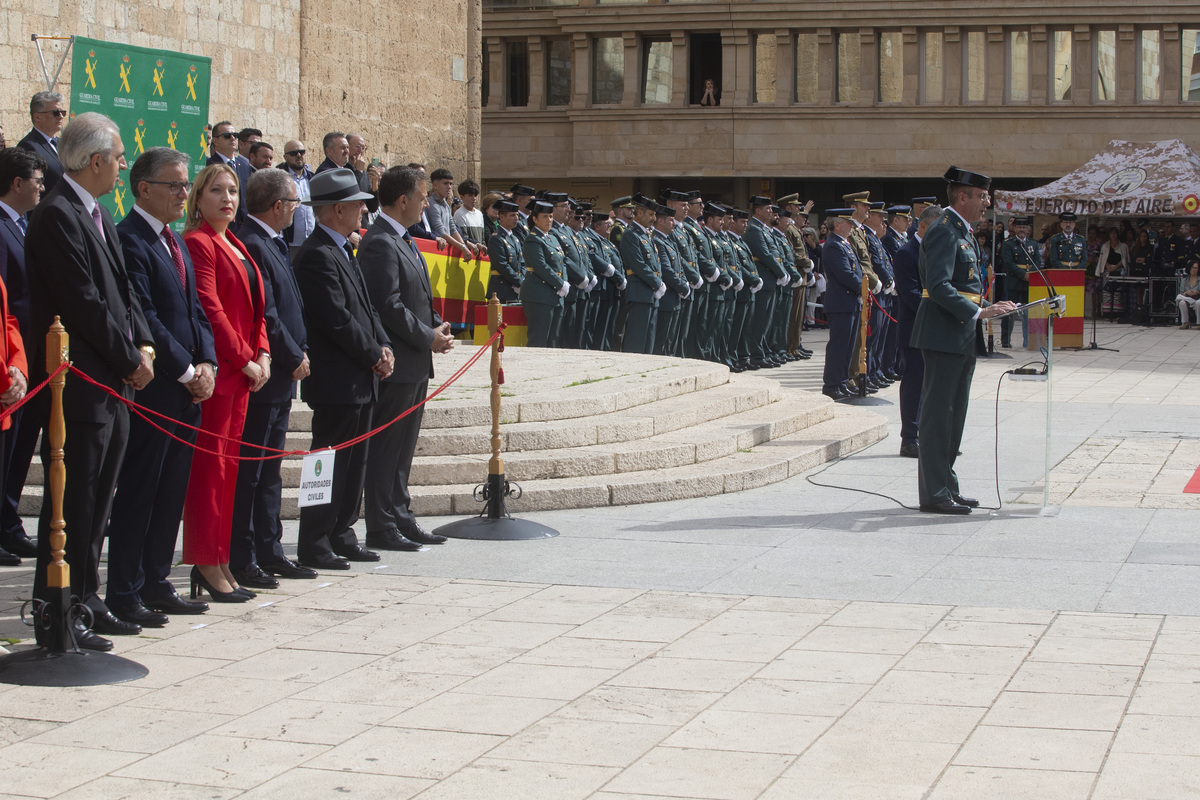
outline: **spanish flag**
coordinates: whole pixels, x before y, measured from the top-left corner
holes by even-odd
[[[424,257],[429,274],[433,297],[433,307],[443,320],[454,323],[475,323],[474,308],[486,302],[485,293],[490,274],[490,261],[485,255],[479,260],[466,260],[453,244],[441,251],[434,240],[413,238]]]

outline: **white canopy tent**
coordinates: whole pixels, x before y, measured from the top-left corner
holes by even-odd
[[[1033,215],[1056,215],[1067,211],[1082,216],[1123,217],[1168,217],[1196,215],[1200,208],[1200,157],[1180,139],[1152,142],[1111,141],[1103,150],[1075,171],[1042,187],[1022,192],[995,191],[992,209],[998,214]]]

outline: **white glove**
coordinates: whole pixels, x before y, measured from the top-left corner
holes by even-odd
[[[605,277],[610,277],[614,275],[615,269],[614,265],[610,263],[607,266],[606,270],[604,274]]]
[[[654,297],[656,300],[661,298],[665,293],[667,288],[665,283],[659,285],[658,289],[654,293]]]
[[[587,292],[593,290],[598,284],[599,278],[593,275],[590,280],[589,286]]]
[[[751,287],[751,291],[752,295],[757,293],[761,289],[764,284],[760,281],[757,285]]]
[[[695,284],[691,284],[691,289],[699,289],[703,284],[703,279],[698,279]]]
[[[794,280],[791,284],[791,288],[795,289],[799,288],[805,284],[802,278]]]
[[[894,283],[888,287],[888,293],[894,296],[898,296],[898,292]]]
[[[623,291],[626,289],[627,285],[627,281],[623,279],[622,279],[621,283],[617,287],[619,291]]]
[[[720,277],[721,273],[720,271],[715,271],[713,275],[704,279],[710,282],[714,282]]]
[[[684,293],[680,295],[681,299],[686,299],[690,297],[692,293],[690,286]]]
[[[589,286],[589,281],[586,277],[578,284],[576,284],[576,288],[586,292]]]
[[[878,295],[882,288],[881,282],[876,279],[874,283],[870,289],[871,293]]]
[[[776,280],[776,286],[782,286],[786,285],[789,281],[789,277],[785,274]]]
[[[737,291],[741,291],[744,287],[744,280],[740,278],[734,288]]]
[[[568,295],[570,287],[566,282],[556,291],[557,296],[564,298]]]
[[[814,286],[816,282],[816,278],[815,274],[810,272],[806,277],[806,285],[810,287]]]

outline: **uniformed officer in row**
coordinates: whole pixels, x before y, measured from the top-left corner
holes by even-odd
[[[518,294],[525,272],[522,240],[517,233],[519,209],[515,202],[502,199],[493,204],[498,213],[498,230],[489,238],[487,245],[491,268],[486,297],[490,298],[494,295],[503,303],[512,303],[518,301]]]
[[[687,357],[687,343],[692,335],[692,327],[696,314],[698,290],[702,289],[704,283],[699,270],[697,255],[692,236],[686,226],[690,197],[688,193],[667,189],[661,193],[660,201],[675,212],[675,225],[670,235],[680,256],[683,273],[691,291],[680,303],[678,333],[674,350],[664,354],[682,357]]]
[[[621,237],[633,216],[633,204],[631,196],[623,196],[611,201],[611,209],[615,218],[609,236],[611,242],[615,245],[619,245]]]
[[[854,225],[849,237],[850,243],[855,252],[862,274],[867,277],[869,293],[876,295],[885,288],[875,273],[864,225],[870,212],[870,191],[863,191],[843,195],[843,200],[847,202],[852,210],[852,218]],[[875,394],[879,387],[868,379],[871,369],[868,343],[864,339],[860,325],[856,325],[854,342],[851,360],[849,385],[856,394]],[[864,363],[867,367],[862,371]],[[868,325],[870,328],[870,315]]]
[[[652,238],[652,228],[656,215],[657,203],[639,193],[633,197],[633,217],[622,235],[619,250],[626,274],[627,285],[625,294],[628,307],[622,350],[628,352],[649,354],[653,352],[659,301],[668,289],[663,281],[658,256]]]
[[[749,345],[751,355],[749,369],[776,368],[787,362],[775,354],[771,341],[781,290],[791,282],[791,278],[784,266],[783,256],[778,246],[778,240],[772,232],[775,216],[772,200],[765,196],[754,196],[749,199],[751,215],[742,239],[751,253],[753,265],[758,275],[765,284],[756,296]]]
[[[742,283],[741,287],[736,293],[732,321],[729,331],[730,353],[733,363],[730,371],[741,372],[751,368],[751,338],[757,294],[763,289],[764,284],[755,267],[753,257],[743,237],[748,225],[750,216],[746,210],[733,209],[729,226],[726,232],[737,264]]]
[[[922,350],[924,373],[920,411],[918,474],[920,510],[942,514],[969,514],[979,501],[962,495],[954,466],[962,439],[975,363],[975,322],[1012,310],[1014,304],[1004,300],[990,306],[983,297],[982,255],[971,226],[980,222],[989,204],[990,177],[952,167],[946,172],[949,206],[920,243],[919,272],[924,291],[913,326],[912,344]]]
[[[609,239],[613,223],[609,215],[594,215],[580,233],[587,248],[593,271],[598,280],[598,285],[593,291],[595,295],[595,312],[591,334],[591,348],[601,350],[612,350],[618,311],[626,282],[623,266],[617,246]]]
[[[528,345],[532,347],[558,347],[561,332],[564,303],[570,289],[563,250],[558,238],[551,233],[554,208],[552,203],[542,200],[532,199],[526,207],[530,228],[523,244],[523,255],[525,263],[525,277],[520,290],[520,297],[527,320]]]
[[[998,286],[1001,290],[994,295],[1021,305],[1028,302],[1029,288],[1029,275],[1042,267],[1041,249],[1036,241],[1031,239],[1032,221],[1031,217],[1015,217],[1011,224],[1011,235],[1002,244],[1000,253],[1001,269],[997,271],[998,277],[1003,274]],[[1010,348],[1015,315],[1004,317],[1001,321],[1001,347]],[[1026,314],[1021,314],[1022,349],[1028,348],[1028,318]]]
[[[526,208],[537,193],[536,189],[517,183],[510,190],[510,201],[517,205],[518,211],[518,221],[513,231],[519,240],[523,243],[530,230],[529,221],[529,215]]]
[[[808,289],[815,284],[814,268],[803,239],[802,228],[806,226],[809,213],[813,205],[811,200],[801,206],[798,194],[790,194],[779,199],[778,204],[786,213],[784,220],[784,230],[793,253],[795,269],[800,272],[802,279],[801,284],[792,290],[792,302],[788,325],[786,353],[793,360],[811,358],[813,352],[802,345],[802,336]]]
[[[821,252],[821,267],[826,279],[826,290],[823,296],[824,312],[828,323],[829,337],[825,355],[822,392],[837,401],[858,395],[848,384],[854,343],[860,319],[862,273],[858,255],[850,240],[854,227],[853,208],[834,208],[826,211],[829,232]]]
[[[721,269],[716,263],[711,241],[703,232],[704,204],[700,191],[687,192],[686,214],[683,223],[683,227],[691,242],[696,261],[695,268],[703,283],[694,289],[690,325],[684,341],[684,356],[692,358],[715,360],[711,347],[711,323],[716,309],[713,286],[721,276]]]
[[[910,239],[916,234],[919,218],[926,208],[939,204],[939,199],[931,196],[913,198],[911,205],[911,220],[907,231],[907,235]]]
[[[884,376],[893,382],[898,381],[903,377],[903,361],[898,325],[900,304],[897,298],[898,288],[895,278],[895,256],[908,241],[907,231],[911,221],[911,208],[906,205],[894,205],[887,208],[887,228],[882,240],[884,249],[892,263],[893,286],[889,294],[892,319],[886,330],[881,369]]]
[[[668,289],[660,300],[653,352],[658,355],[675,355],[679,344],[680,318],[683,300],[690,296],[692,290],[687,281],[682,265],[682,257],[671,234],[676,226],[676,210],[660,203],[655,209],[656,215],[652,239],[659,259],[662,280]]]
[[[885,348],[888,331],[894,318],[892,298],[895,292],[891,259],[883,245],[881,238],[885,231],[884,210],[885,202],[873,200],[863,231],[866,236],[871,257],[872,270],[883,284],[882,291],[872,294],[870,302],[872,306],[869,325],[868,385],[880,390],[894,381],[885,374]]]
[[[1077,217],[1075,213],[1065,212],[1059,215],[1061,230],[1050,238],[1047,244],[1046,257],[1046,267],[1052,269],[1079,269],[1087,267],[1086,240],[1075,232]]]

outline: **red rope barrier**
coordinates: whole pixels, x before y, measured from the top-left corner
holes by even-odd
[[[8,407],[0,411],[0,421],[2,421],[10,416],[32,399],[35,395],[43,389],[57,376],[62,373],[71,366],[67,363],[62,363],[57,369],[38,385],[28,392],[20,400]]]
[[[870,294],[870,300],[873,305],[880,310],[881,313],[888,319],[894,323],[898,324],[897,320],[885,311],[880,303],[876,299],[874,294]]]
[[[186,445],[197,451],[236,461],[263,461],[290,456],[305,456],[315,451],[302,450],[286,451],[249,443],[237,438],[214,433],[179,421],[171,417],[128,400],[107,386],[98,382],[83,372],[64,363],[55,374],[69,367],[81,379],[116,398],[155,429],[176,441]],[[434,398],[465,374],[482,356],[500,335],[498,330],[487,342],[444,382],[419,403],[382,425],[355,438],[321,450],[341,450],[355,445],[381,432]],[[178,426],[215,438],[272,454],[264,456],[250,456],[232,455],[212,450],[178,437],[152,420],[150,415],[165,419]],[[34,391],[39,390],[48,383],[48,379]],[[15,409],[19,404],[14,404],[10,411]],[[21,402],[31,397],[31,392]]]

